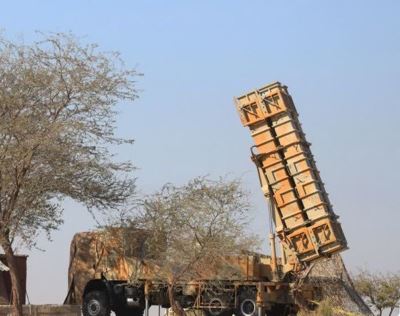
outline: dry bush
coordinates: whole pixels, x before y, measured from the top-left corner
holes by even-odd
[[[339,307],[334,304],[331,300],[327,299],[320,302],[316,303],[318,306],[316,310],[314,311],[304,310],[302,310],[296,315],[301,316],[360,316],[360,314],[346,311]]]

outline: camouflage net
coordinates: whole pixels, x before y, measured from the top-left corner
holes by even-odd
[[[373,314],[355,289],[353,284],[340,255],[336,254],[331,257],[317,261],[312,267],[304,281],[304,283],[312,284],[317,286],[321,289],[319,295],[321,300],[328,300],[335,306],[345,311],[353,313],[357,315],[367,315],[372,316]]]
[[[136,255],[141,253],[139,238],[129,238],[130,242],[126,244],[127,237],[122,229],[113,229],[106,232],[86,232],[76,234],[72,240],[70,252],[69,281],[69,289],[65,304],[81,304],[84,287],[89,280],[96,278],[100,278],[102,274],[108,279],[133,281],[139,279],[148,279],[157,275],[157,265],[140,259]],[[317,300],[328,300],[337,308],[359,315],[373,315],[368,307],[356,291],[340,255],[333,255],[332,257],[316,261],[300,283],[313,285],[320,289]],[[144,236],[144,233],[130,232],[133,236]],[[244,264],[237,257],[236,265],[240,267]]]
[[[86,284],[89,280],[99,278],[103,275],[109,279],[133,281],[133,279],[148,278],[154,275],[155,266],[147,264],[133,255],[141,252],[136,248],[140,246],[140,241],[136,241],[131,237],[129,245],[124,242],[125,238],[124,234],[126,231],[119,229],[111,229],[107,231],[82,232],[75,235],[71,243],[70,252],[70,259],[68,275],[68,293],[64,303],[67,304],[81,304],[84,289]],[[144,234],[135,234],[141,236]],[[135,230],[132,234],[136,233]]]

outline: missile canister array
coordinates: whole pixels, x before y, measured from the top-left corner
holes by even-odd
[[[235,102],[243,125],[249,127],[255,145],[252,149],[254,161],[258,167],[262,188],[265,196],[274,202],[272,217],[276,227],[276,232],[282,243],[293,251],[301,262],[307,262],[342,250],[348,247],[340,225],[334,213],[310,150],[310,145],[306,140],[298,119],[298,114],[286,87],[277,82],[236,98]]]

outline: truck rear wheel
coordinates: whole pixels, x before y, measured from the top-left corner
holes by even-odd
[[[82,312],[84,316],[110,316],[110,308],[107,295],[104,291],[98,290],[94,290],[89,292],[84,296],[82,308]]]
[[[257,314],[256,295],[256,289],[254,288],[249,288],[242,291],[239,296],[239,300],[237,308],[235,315],[240,316],[254,316]]]

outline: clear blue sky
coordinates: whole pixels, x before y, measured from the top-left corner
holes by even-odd
[[[243,177],[246,187],[251,193],[254,206],[252,228],[261,235],[267,231],[266,205],[263,200],[254,168],[249,158],[250,135],[240,124],[232,100],[234,96],[276,80],[287,84],[298,108],[301,120],[335,209],[340,216],[351,248],[343,255],[349,268],[365,267],[382,271],[399,269],[400,255],[400,209],[399,205],[400,117],[399,97],[400,81],[400,1],[310,1],[305,0],[271,1],[66,1],[8,1],[3,3],[0,13],[0,25],[10,37],[22,37],[28,42],[35,37],[34,31],[70,31],[90,42],[97,42],[104,50],[119,50],[129,66],[135,67],[146,76],[139,78],[138,87],[142,90],[140,99],[130,105],[122,105],[118,123],[118,135],[136,138],[136,143],[131,147],[122,147],[120,153],[121,159],[131,159],[140,168],[136,174],[141,192],[151,192],[166,182],[183,183],[194,176],[209,174],[215,177],[228,174]],[[66,202],[65,225],[55,234],[52,244],[42,240],[39,245],[47,252],[30,252],[28,271],[28,293],[33,303],[60,303],[65,295],[70,240],[75,232],[92,228],[94,223],[81,207],[71,202]]]

